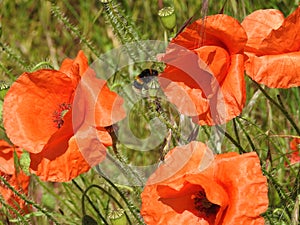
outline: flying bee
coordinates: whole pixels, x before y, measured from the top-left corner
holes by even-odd
[[[135,77],[135,79],[133,83],[133,88],[136,93],[144,95],[148,95],[147,94],[151,96],[152,94],[148,92],[154,91],[156,92],[159,87],[159,85],[156,78],[158,75],[158,71],[153,69],[144,69],[139,75]]]

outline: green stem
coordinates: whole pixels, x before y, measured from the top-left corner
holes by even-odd
[[[105,219],[102,215],[100,211],[98,209],[93,203],[89,197],[87,197],[87,199],[89,203],[101,219],[106,225],[108,225],[107,221]],[[73,178],[72,183],[84,194],[85,192]],[[82,206],[83,214],[85,215],[84,199],[83,197],[82,199]]]
[[[237,128],[236,119],[235,118],[231,121],[233,121],[233,125],[236,138],[238,143],[240,144],[240,140]]]
[[[112,139],[113,144],[112,145],[113,152],[116,157],[119,161],[120,162],[118,162],[108,154],[107,153],[107,158],[117,166],[124,175],[125,176],[129,179],[132,184],[136,184],[136,183],[140,186],[144,185],[143,184],[143,182],[135,171],[129,166],[127,166],[127,164],[123,158],[119,153],[117,148],[118,138],[112,126],[108,127],[107,126],[107,131],[108,131]],[[135,191],[139,192],[138,190]]]
[[[132,224],[132,222],[131,222],[129,217],[125,209],[124,208],[116,198],[110,193],[106,190],[100,186],[95,184],[94,184],[90,186],[84,191],[82,198],[82,208],[84,216],[86,214],[85,211],[84,203],[84,199],[87,194],[88,191],[93,188],[97,188],[103,192],[111,198],[118,206],[124,210],[124,213],[126,217],[128,222],[130,223],[128,224]]]
[[[296,124],[285,108],[283,106],[281,101],[279,105],[274,99],[271,98],[271,97],[258,83],[253,80],[252,80],[260,90],[271,103],[278,108],[289,121],[296,131],[299,136],[300,134],[300,129]]]
[[[223,132],[226,137],[227,138],[239,149],[239,153],[242,154],[242,153],[246,153],[246,152],[240,144],[235,140],[234,139],[230,134],[223,130],[220,126],[216,125],[215,127],[220,131]]]
[[[236,121],[242,130],[246,137],[253,151],[256,151],[256,149],[253,142],[251,138],[244,128],[242,124],[239,120],[237,116],[237,118]]]
[[[18,210],[17,210],[10,205],[6,203],[2,196],[0,194],[0,202],[3,208],[4,205],[4,208],[9,208],[7,209],[11,211],[18,217],[14,219],[17,220],[19,220],[23,222],[23,223],[27,225],[28,224],[30,224],[25,220],[24,216],[21,215]],[[0,218],[2,218],[2,214],[1,212],[1,216]],[[2,208],[1,211],[3,210]]]
[[[31,71],[34,71],[40,68],[40,67],[47,66],[51,68],[49,69],[54,69],[50,62],[45,61],[41,61],[43,62],[40,62],[33,67],[32,66]]]
[[[5,43],[1,43],[0,41],[0,46],[5,53],[16,62],[20,65],[27,71],[29,71],[28,63],[21,58],[21,56],[17,55],[10,47],[10,46]]]
[[[144,225],[140,218],[139,211],[135,206],[129,203],[127,199],[119,189],[116,185],[107,178],[103,174],[100,168],[99,169],[99,165],[98,165],[95,167],[96,169],[103,179],[105,179],[117,192],[123,200],[132,214],[136,219],[139,225]]]
[[[9,78],[12,80],[14,80],[15,79],[13,74],[0,62],[0,67],[7,75],[8,73]]]

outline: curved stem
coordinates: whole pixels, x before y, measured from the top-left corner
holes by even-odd
[[[108,225],[107,221],[105,219],[102,215],[101,213],[93,203],[89,197],[87,197],[88,202],[90,203],[93,208],[97,213],[98,215],[104,223],[106,225]],[[77,182],[73,179],[72,182],[83,194],[84,196],[85,191],[79,186]],[[82,206],[82,209],[83,215],[86,215],[84,203],[84,197],[83,197],[81,202]]]
[[[116,202],[117,205],[124,210],[124,213],[126,217],[128,222],[130,223],[128,224],[132,224],[132,222],[131,222],[129,217],[124,208],[116,198],[106,190],[100,186],[95,184],[93,184],[87,188],[84,192],[82,198],[82,208],[85,215],[84,200],[85,196],[86,196],[88,191],[93,188],[96,188],[100,190],[110,197],[111,198],[112,198],[114,202]]]
[[[130,204],[128,200],[126,198],[114,183],[109,180],[108,178],[103,175],[104,176],[100,176],[104,179],[113,187],[124,201],[130,211],[135,218],[138,222],[138,224],[144,225],[144,224],[141,220],[139,215],[138,214],[138,210],[134,205]],[[103,174],[100,168],[99,169],[99,165],[96,165],[95,167],[99,174],[101,175]]]

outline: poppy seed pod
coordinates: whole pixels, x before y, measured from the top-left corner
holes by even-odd
[[[168,6],[163,8],[158,11],[158,16],[159,16],[164,27],[169,30],[173,30],[175,28],[176,24],[176,16],[175,12],[174,7]]]

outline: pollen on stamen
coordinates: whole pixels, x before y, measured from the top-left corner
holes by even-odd
[[[53,114],[53,119],[54,117],[53,121],[55,125],[56,128],[61,128],[63,126],[64,122],[63,118],[66,113],[71,109],[71,104],[67,103],[63,103],[59,105],[58,110],[55,110]]]

